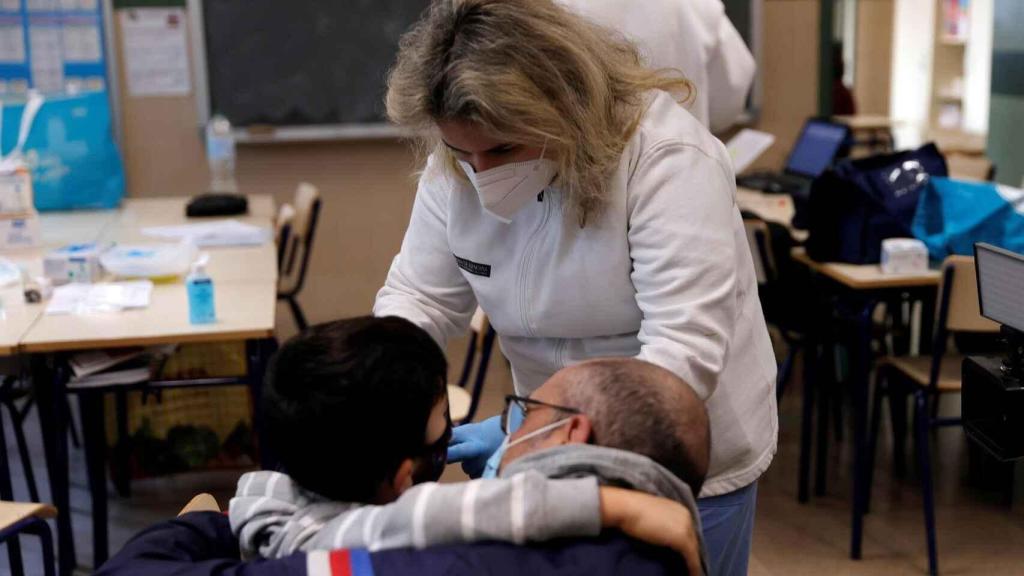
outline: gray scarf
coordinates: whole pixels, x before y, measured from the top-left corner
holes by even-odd
[[[633,489],[679,502],[690,510],[698,536],[700,547],[701,561],[707,573],[706,550],[700,522],[700,514],[690,487],[673,473],[649,458],[635,453],[611,448],[584,444],[569,444],[532,453],[510,463],[501,470],[501,477],[510,477],[529,470],[537,471],[549,478],[575,478],[593,476],[603,485]]]

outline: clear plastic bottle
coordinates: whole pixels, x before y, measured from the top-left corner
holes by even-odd
[[[235,154],[236,150],[235,141],[230,121],[224,116],[217,114],[210,119],[206,127],[206,146],[211,179],[210,191],[216,193],[237,193],[237,187],[235,176]]]
[[[186,279],[186,286],[189,308],[190,324],[208,324],[216,321],[214,287],[213,282],[206,270],[210,255],[204,253],[199,257],[198,261],[193,264],[191,272]]]

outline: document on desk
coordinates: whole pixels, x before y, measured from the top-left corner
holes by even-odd
[[[750,129],[743,129],[732,138],[726,146],[733,161],[735,174],[740,174],[749,168],[775,141],[775,137],[771,134]]]
[[[59,287],[54,290],[53,296],[46,310],[46,315],[85,314],[109,312],[117,312],[128,309],[147,308],[151,302],[153,284],[150,280],[102,284],[71,284]]]
[[[271,235],[269,229],[233,220],[220,220],[216,221],[172,226],[164,226],[143,228],[142,233],[148,236],[170,240],[187,240],[200,247],[246,246],[261,245],[270,241]]]

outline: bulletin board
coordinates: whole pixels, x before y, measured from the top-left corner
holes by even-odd
[[[25,94],[31,87],[45,93],[61,92],[69,90],[101,90],[106,88],[107,59],[102,4],[100,0],[0,0],[0,95]]]

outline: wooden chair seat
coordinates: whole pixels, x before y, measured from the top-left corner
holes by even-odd
[[[900,372],[917,385],[923,387],[927,387],[929,382],[932,359],[930,355],[914,357],[890,357],[880,360],[880,366],[888,366]],[[961,377],[963,356],[958,354],[946,354],[941,361],[940,372],[937,387],[940,392],[959,392],[962,386]]]
[[[56,508],[48,504],[0,501],[0,529],[7,528],[21,521],[32,517],[36,517],[44,520],[55,518],[58,513]]]
[[[201,493],[196,496],[179,512],[178,516],[193,512],[220,512],[221,509],[216,499],[211,495],[207,493]]]
[[[448,396],[450,415],[452,422],[459,422],[465,419],[468,415],[472,401],[472,397],[469,391],[458,386],[452,385],[448,385]]]

